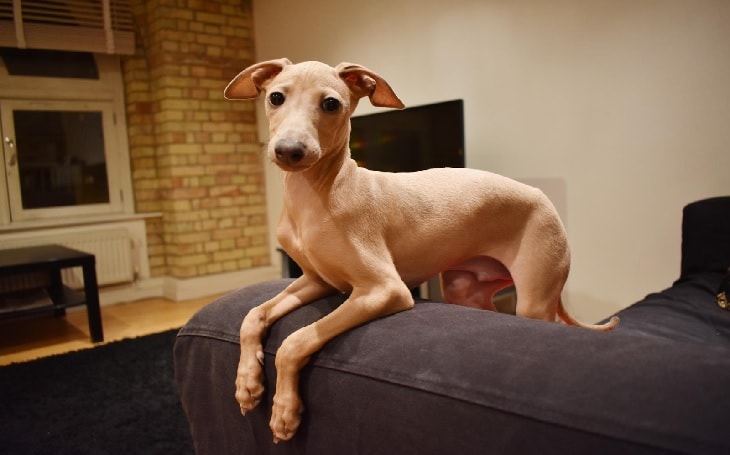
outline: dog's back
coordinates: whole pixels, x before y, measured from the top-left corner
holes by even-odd
[[[316,261],[344,261],[349,264],[352,253],[347,246],[335,241],[346,237],[349,244],[390,256],[403,280],[409,284],[418,284],[473,256],[489,256],[509,267],[517,254],[526,229],[535,224],[543,231],[539,237],[549,236],[554,251],[549,260],[569,264],[566,235],[556,211],[545,195],[539,190],[499,175],[480,170],[457,168],[432,169],[410,173],[387,173],[358,168],[353,160],[343,166],[342,175],[331,188],[318,222],[291,220],[298,225],[296,232],[287,229],[288,235],[307,236],[304,242],[319,245],[307,251],[307,259]],[[536,257],[545,256],[544,252],[534,251]],[[334,273],[329,267],[325,267],[330,276]],[[324,245],[338,244],[331,249]],[[317,204],[309,198],[308,205]]]

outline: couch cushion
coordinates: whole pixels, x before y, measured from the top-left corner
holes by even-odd
[[[689,278],[680,279],[671,287],[660,292],[650,294],[640,301],[616,314],[621,318],[621,329],[643,336],[661,337],[671,341],[676,341],[698,343],[704,346],[713,346],[730,348],[730,311],[724,310],[718,306],[715,295],[723,280],[724,275],[719,273],[696,273]]]

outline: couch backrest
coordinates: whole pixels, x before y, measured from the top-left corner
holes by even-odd
[[[705,199],[688,204],[683,211],[681,276],[685,277],[691,274],[705,272],[714,272],[725,273],[730,265],[730,196]]]

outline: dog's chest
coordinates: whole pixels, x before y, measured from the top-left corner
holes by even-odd
[[[341,267],[333,267],[332,265],[340,262],[336,256],[327,256],[325,251],[328,250],[327,245],[323,244],[321,249],[317,248],[307,247],[296,239],[289,238],[289,244],[285,239],[280,240],[282,246],[287,253],[301,268],[306,273],[313,273],[331,286],[342,292],[349,292],[352,288],[350,281]]]
[[[351,287],[349,273],[360,255],[358,251],[358,239],[347,234],[349,229],[343,229],[341,223],[330,215],[325,213],[311,211],[292,213],[285,211],[277,228],[277,238],[282,247],[287,253],[303,270],[312,272],[334,287],[342,291],[349,291]]]

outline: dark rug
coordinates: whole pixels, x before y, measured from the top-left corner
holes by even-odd
[[[180,404],[174,382],[173,347],[177,330],[112,343],[98,347],[0,368],[0,453],[12,454],[194,454],[186,419]]]

